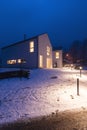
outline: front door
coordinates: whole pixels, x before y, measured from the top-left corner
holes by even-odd
[[[47,62],[46,65],[47,63],[47,68],[51,68],[51,59],[49,58],[47,58]]]

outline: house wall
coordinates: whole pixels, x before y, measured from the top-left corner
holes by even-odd
[[[18,67],[33,68],[37,68],[38,66],[38,59],[37,61],[38,55],[38,50],[37,52],[38,48],[37,39],[36,37],[35,39],[33,39],[19,43],[20,44],[15,44],[11,46],[6,47],[2,49],[2,66],[5,67]],[[20,64],[19,63],[15,64],[10,64],[12,65],[8,64],[7,65],[7,60],[11,60],[12,59],[25,59],[26,61],[26,63]],[[33,45],[35,45],[34,50],[34,52],[30,53],[29,51],[30,47],[29,49],[29,43],[30,41],[34,41],[35,44]]]
[[[62,50],[55,50],[57,51],[53,51],[53,67],[55,68],[58,67],[56,68],[61,68],[63,66],[62,59]],[[56,52],[59,52],[59,58],[57,60],[56,57]]]
[[[41,68],[52,68],[52,47],[49,39],[47,34],[42,34],[44,35],[40,35],[38,38],[38,67]],[[43,57],[43,67],[40,67],[40,63],[39,65],[40,61],[40,55],[44,56]],[[50,47],[50,55],[47,55],[47,46]],[[50,62],[48,66],[47,65],[47,57],[50,61]]]
[[[14,44],[3,48],[2,49],[1,58],[2,56],[2,67],[17,67],[32,68],[50,68],[54,67],[54,64],[57,63],[57,67],[62,67],[62,52],[61,50],[57,50],[59,53],[59,57],[57,60],[55,56],[56,51],[53,51],[52,53],[52,48],[49,38],[47,34],[43,34],[41,35],[40,35],[31,39],[23,41],[19,43]],[[15,60],[19,59],[23,59],[27,62],[22,64],[17,63],[15,64],[7,64],[8,59],[9,60],[13,60],[13,59]],[[30,47],[29,45],[30,41],[34,41],[34,52],[31,52],[30,54]],[[47,47],[50,48],[50,52],[48,56],[47,54]],[[42,58],[42,64],[40,64],[40,58]]]

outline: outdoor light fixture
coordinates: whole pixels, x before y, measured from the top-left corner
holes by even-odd
[[[80,71],[80,76],[81,78],[81,73],[82,67],[81,66],[79,67]]]
[[[71,71],[73,67],[73,64],[71,64]]]

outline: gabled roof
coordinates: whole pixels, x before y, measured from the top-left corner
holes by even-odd
[[[17,42],[10,45],[7,45],[7,46],[0,48],[2,49],[9,48],[7,47],[13,46],[17,44],[22,44],[20,43],[24,42],[38,38],[38,36],[43,35],[48,33],[42,33],[44,34],[40,34],[30,38]]]

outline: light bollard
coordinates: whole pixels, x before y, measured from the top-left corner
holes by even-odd
[[[79,97],[79,78],[77,78],[77,94]]]

